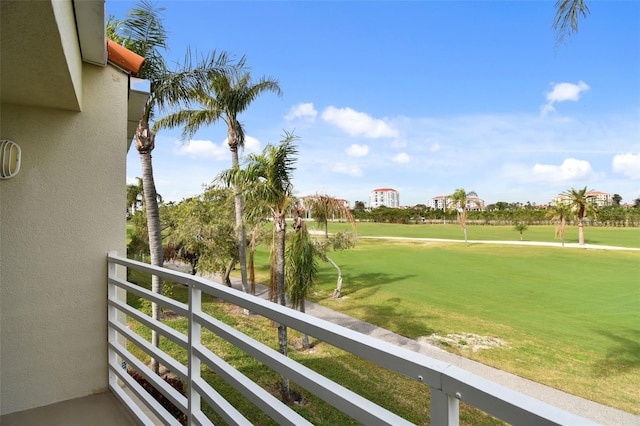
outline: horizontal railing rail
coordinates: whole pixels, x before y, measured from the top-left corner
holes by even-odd
[[[312,370],[202,311],[201,300],[203,292],[308,335],[424,384],[431,392],[431,425],[458,425],[460,400],[508,423],[527,425],[576,424],[587,425],[593,422],[495,383],[451,365],[240,291],[191,275],[109,254],[108,262],[109,387],[143,424],[155,424],[152,415],[168,426],[180,423],[124,370],[130,366],[188,417],[188,424],[201,425],[213,424],[201,410],[201,399],[229,424],[251,424],[248,420],[201,377],[201,364],[206,366],[279,424],[302,425],[311,423],[232,366],[201,343],[200,338],[202,329],[209,330],[291,381],[363,424],[403,425],[411,423],[386,409]],[[142,288],[121,278],[117,266],[140,271],[187,286],[189,302],[185,304]],[[183,334],[128,305],[118,294],[118,288],[170,309],[188,319],[188,335]],[[125,316],[133,318],[186,350],[188,354],[187,366],[176,360],[127,327]],[[127,348],[128,343],[133,344],[166,367],[186,384],[187,395],[183,396],[134,356]]]

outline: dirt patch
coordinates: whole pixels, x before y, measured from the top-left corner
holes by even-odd
[[[418,341],[441,347],[450,347],[469,350],[476,352],[480,350],[499,348],[504,348],[508,347],[508,343],[504,340],[496,337],[486,336],[470,333],[449,334],[442,336],[434,333],[433,335],[418,338]]]

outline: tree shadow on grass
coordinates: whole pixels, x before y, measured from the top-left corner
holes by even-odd
[[[379,327],[390,330],[405,337],[413,339],[418,337],[431,335],[436,331],[427,325],[436,317],[428,315],[408,315],[404,309],[402,297],[389,297],[381,303],[371,304],[358,303],[358,308],[363,314],[359,315],[361,320]],[[343,295],[364,300],[374,295],[379,291],[380,287],[386,285],[416,277],[414,274],[400,275],[395,275],[383,273],[369,273],[346,276],[345,282],[349,282],[349,287],[344,287]]]
[[[609,349],[605,358],[595,363],[593,366],[594,374],[599,377],[614,376],[632,369],[640,369],[640,330],[626,330],[625,336],[614,334],[608,331],[601,330],[597,332],[611,340],[613,344]]]

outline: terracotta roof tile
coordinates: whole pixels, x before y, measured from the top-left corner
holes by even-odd
[[[134,76],[137,76],[145,60],[145,58],[111,40],[107,40],[108,61],[129,72]]]

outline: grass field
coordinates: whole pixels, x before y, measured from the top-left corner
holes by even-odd
[[[356,225],[356,231],[359,236],[388,236],[418,238],[433,238],[463,240],[463,233],[458,223],[436,224],[412,224],[408,225],[361,222]],[[585,227],[585,243],[590,244],[640,248],[640,228],[623,228]],[[511,226],[495,226],[467,225],[468,240],[513,241],[520,240],[520,234]],[[524,233],[523,237],[524,241],[554,242],[561,243],[554,239],[555,231],[555,226],[549,225],[531,225]],[[578,243],[578,231],[576,226],[566,226],[565,231],[565,243]],[[344,230],[352,231],[351,225],[343,223],[330,223],[329,232]],[[315,223],[309,223],[310,229],[316,229]]]
[[[640,415],[640,397],[636,391],[640,379],[640,252],[573,249],[565,247],[543,247],[473,244],[394,241],[388,240],[361,240],[354,250],[331,253],[331,257],[341,266],[344,277],[343,298],[336,300],[327,297],[335,287],[336,272],[327,264],[321,264],[321,274],[311,299],[323,305],[412,338],[439,334],[470,333],[504,339],[509,347],[473,352],[464,345],[443,347],[448,350],[577,395]],[[375,235],[445,238],[455,238],[454,231],[462,235],[458,226],[365,224],[358,227],[358,235]],[[587,228],[588,242],[600,241],[605,245],[622,245],[640,238],[639,229]],[[519,234],[510,227],[469,227],[470,239],[519,239]],[[553,227],[531,227],[532,235],[553,235]]]
[[[361,239],[355,249],[329,253],[343,271],[342,299],[328,298],[335,287],[336,274],[329,264],[323,262],[311,300],[411,338],[469,333],[503,339],[507,346],[473,352],[467,342],[460,338],[454,345],[447,340],[436,340],[444,349],[582,397],[640,415],[640,395],[637,391],[640,380],[640,251],[587,250],[578,248],[487,244],[471,244],[467,247],[459,242],[437,242]],[[412,384],[361,364],[361,360],[319,343],[312,357],[292,351],[292,356],[330,376],[335,375],[375,397],[391,385],[398,393],[415,396],[401,401],[387,401],[421,425],[428,419],[425,396]],[[391,225],[364,223],[358,225],[357,235],[455,239],[461,241],[462,233],[458,225]],[[585,228],[587,244],[640,247],[640,228]],[[509,226],[468,226],[469,240],[519,240],[520,235]],[[553,241],[554,226],[531,226],[523,238],[529,241]],[[264,246],[257,253],[258,281],[268,282],[268,255]],[[323,408],[319,401],[301,410],[319,410],[315,415],[332,419],[333,424],[348,424],[346,420]],[[492,424],[493,420],[471,410],[463,409],[463,424]],[[254,332],[275,346],[275,330],[267,325]],[[278,380],[254,365],[242,367],[272,382]],[[566,243],[577,242],[577,229],[567,228]],[[330,232],[350,228],[343,224],[331,224]],[[244,317],[231,315],[229,321],[244,322]],[[330,358],[333,362],[323,363],[321,358]],[[213,302],[209,309],[219,309]]]

